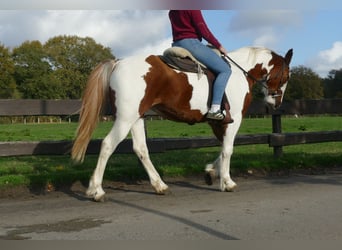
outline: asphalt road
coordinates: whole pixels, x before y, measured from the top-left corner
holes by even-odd
[[[342,173],[338,172],[334,174],[320,175],[297,175],[279,178],[247,179],[241,178],[235,179],[239,186],[235,192],[225,193],[218,191],[217,183],[210,187],[205,185],[203,180],[189,179],[166,180],[171,190],[169,194],[163,196],[154,194],[150,186],[145,182],[138,185],[132,185],[121,183],[112,183],[104,185],[107,194],[105,203],[98,203],[91,201],[85,197],[83,187],[74,187],[64,192],[55,192],[45,195],[26,197],[18,199],[0,199],[0,239],[128,239],[178,239],[275,239],[342,239]]]

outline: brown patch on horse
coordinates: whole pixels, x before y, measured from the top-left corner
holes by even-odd
[[[145,97],[141,100],[139,108],[139,113],[142,117],[145,112],[151,108],[166,118],[172,120],[186,122],[190,124],[205,121],[204,117],[200,110],[192,110],[190,106],[190,102],[192,95],[193,88],[188,81],[187,75],[181,72],[176,72],[169,67],[157,56],[152,55],[146,58],[146,62],[150,64],[149,72],[145,75],[143,77],[146,83]]]
[[[269,88],[275,90],[281,87],[286,81],[282,81],[284,80],[282,79],[284,75],[283,70],[286,70],[284,69],[283,68],[285,63],[282,57],[279,56],[273,52],[272,53],[272,58],[269,63],[269,65],[273,65],[274,67],[271,69],[270,74],[270,80],[268,84]],[[279,85],[280,83],[280,87]]]
[[[224,123],[215,121],[208,121],[208,123],[210,126],[215,136],[221,143],[223,142],[223,138],[226,132],[227,126],[228,128],[228,123]]]
[[[263,78],[263,76],[267,74],[267,70],[264,68],[262,68],[262,64],[256,64],[255,67],[248,71],[248,74],[252,76],[253,76],[254,80],[250,77],[246,76],[246,79],[248,83],[249,87],[249,91],[246,95],[245,97],[244,104],[242,111],[242,115],[244,115],[247,111],[247,110],[251,103],[253,98],[252,90],[255,83],[254,79],[259,79]]]

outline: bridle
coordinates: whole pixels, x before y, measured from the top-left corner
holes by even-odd
[[[267,93],[271,92],[269,90],[269,86],[266,84],[269,79],[268,78],[270,74],[271,73],[269,73],[265,75],[260,79],[258,79],[256,78],[244,69],[237,63],[231,58],[227,55],[223,55],[222,53],[222,57],[224,61],[229,64],[229,60],[231,62],[242,71],[245,76],[251,79],[256,83],[261,85],[267,92]],[[281,82],[283,78],[284,70],[284,69],[286,65],[285,61],[283,60],[282,68],[279,70],[277,74],[274,78],[278,77],[279,75],[280,74],[281,74],[279,87],[280,85],[281,87]],[[279,89],[278,89],[270,95],[273,99],[274,98],[281,96],[282,95],[278,93]]]

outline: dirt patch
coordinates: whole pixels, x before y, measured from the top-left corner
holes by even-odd
[[[30,239],[30,237],[24,234],[36,233],[59,232],[74,232],[101,226],[101,225],[107,223],[111,223],[109,221],[90,219],[86,219],[74,219],[66,221],[60,221],[55,223],[49,224],[40,224],[24,226],[17,227],[13,230],[9,230],[6,235],[0,236],[0,239],[13,240],[19,240]]]

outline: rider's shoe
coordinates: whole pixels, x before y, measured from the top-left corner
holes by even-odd
[[[221,110],[217,110],[219,111],[213,112],[209,111],[206,116],[207,119],[216,120],[220,121],[224,119],[225,117],[225,115],[223,114]]]

